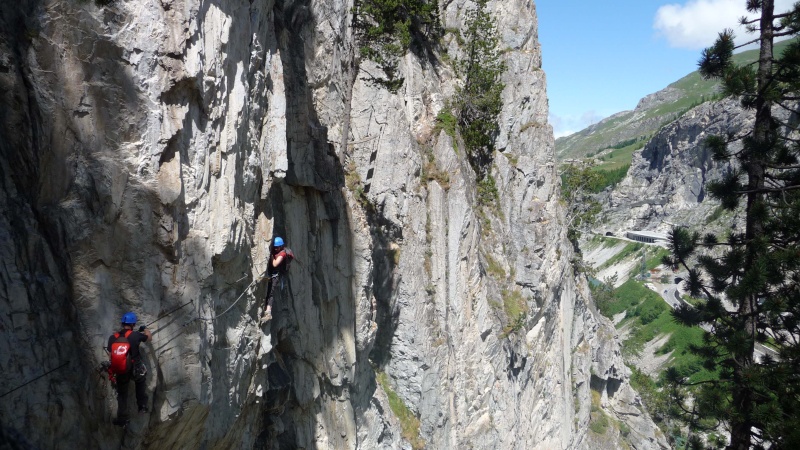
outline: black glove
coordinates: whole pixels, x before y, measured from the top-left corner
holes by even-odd
[[[143,332],[145,330],[146,326],[145,325],[141,325],[143,326],[140,326],[138,330],[139,332]]]

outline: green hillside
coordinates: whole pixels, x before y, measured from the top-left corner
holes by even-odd
[[[630,163],[631,154],[637,150],[657,131],[664,125],[673,121],[692,108],[704,102],[720,98],[717,81],[703,79],[699,73],[695,71],[672,83],[643,105],[641,101],[634,111],[625,111],[609,117],[579,132],[557,139],[555,143],[557,157],[561,160],[594,157],[600,160],[601,169],[614,169]],[[734,55],[734,60],[739,64],[754,62],[758,56],[757,50],[750,50]],[[775,44],[775,51],[780,52],[791,41],[783,41]],[[627,141],[634,144],[619,147]]]

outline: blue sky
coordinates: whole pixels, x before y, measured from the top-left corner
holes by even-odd
[[[539,39],[542,48],[543,68],[546,74],[551,123],[557,138],[575,132],[616,112],[634,109],[639,99],[664,87],[695,70],[702,49],[712,44],[718,32],[725,28],[738,28],[737,19],[745,14],[745,0],[616,0],[612,2],[585,0],[536,0]],[[776,0],[776,11],[784,11],[795,0]],[[737,29],[737,42],[753,37]]]

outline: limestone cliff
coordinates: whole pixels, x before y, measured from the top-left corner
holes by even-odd
[[[692,109],[679,119],[665,126],[646,143],[642,150],[635,152],[627,176],[612,190],[600,195],[603,208],[600,230],[618,232],[629,229],[643,229],[667,232],[675,225],[701,224],[719,203],[707,197],[706,183],[719,178],[732,168],[728,163],[713,160],[709,151],[703,145],[703,140],[712,135],[739,135],[752,118],[734,99],[720,102],[709,102]]]
[[[713,135],[731,138],[730,148],[733,153],[742,148],[741,140],[752,127],[753,112],[742,108],[737,99],[726,99],[719,101],[705,103],[690,110],[677,120],[665,126],[647,142],[641,150],[634,153],[628,174],[618,185],[599,196],[603,208],[597,231],[619,232],[631,229],[640,229],[667,232],[675,226],[686,226],[704,228],[720,226],[727,227],[741,220],[740,214],[720,214],[719,202],[708,195],[706,186],[708,182],[718,179],[735,168],[729,161],[714,161],[711,154],[704,144],[704,140]],[[790,120],[789,114],[781,108],[775,108],[772,113],[781,121]]]
[[[419,435],[429,448],[657,448],[665,446],[628,385],[612,327],[593,310],[584,280],[574,274],[560,206],[534,5],[520,0],[489,4],[497,21],[508,68],[497,155],[492,170],[500,192],[498,207],[480,210],[475,199],[475,177],[458,143],[435,127],[434,119],[459,82],[446,62],[407,55],[400,66],[406,81],[397,95],[367,83],[357,70],[375,70],[368,61],[356,62],[350,3],[327,0],[31,0],[0,6],[0,232],[1,239],[0,366],[2,436],[37,448],[410,448],[375,372],[385,373],[388,386],[419,420]],[[146,346],[152,409],[123,431],[110,424],[115,406],[109,387],[94,370],[106,356],[102,348],[122,313],[132,309],[153,326],[154,340]],[[298,258],[276,296],[274,319],[263,328],[256,321],[267,287],[263,279],[270,236],[283,235]],[[631,426],[626,437],[614,426],[602,436],[587,430],[597,407]],[[445,28],[461,28],[467,2],[440,4]],[[503,301],[510,296],[526,314],[519,323],[510,323]],[[453,55],[460,51],[451,34],[442,44]]]

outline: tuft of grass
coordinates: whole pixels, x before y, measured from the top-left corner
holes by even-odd
[[[429,278],[432,276],[432,250],[428,249],[427,249],[424,254],[423,266],[426,274]]]
[[[542,128],[544,125],[535,120],[526,123],[521,126],[519,132],[521,133],[529,129],[530,128]]]
[[[488,214],[483,207],[479,207],[476,211],[478,220],[480,224],[483,237],[488,237],[492,231],[491,220]]]
[[[456,116],[453,113],[450,108],[445,107],[441,109],[437,115],[436,120],[435,131],[443,130],[449,136],[454,140],[456,139],[456,132],[458,120]]]
[[[495,180],[490,174],[488,174],[477,183],[477,199],[480,206],[486,206],[495,208],[499,200],[499,195]]]
[[[493,258],[491,254],[487,253],[484,255],[487,263],[486,269],[488,274],[492,276],[498,280],[505,280],[507,276],[505,271],[503,267]]]
[[[526,315],[528,311],[527,304],[521,293],[518,289],[504,289],[501,294],[503,301],[504,310],[509,318],[513,321],[513,320]]]
[[[589,427],[592,432],[600,435],[605,434],[609,426],[609,420],[605,413],[602,410],[600,406],[601,397],[601,393],[591,389],[590,423]]]
[[[509,162],[512,166],[517,167],[519,162],[519,159],[517,155],[514,155],[509,152],[505,152],[507,153],[504,153]]]
[[[600,410],[601,397],[601,393],[597,391],[592,389],[591,392],[591,406],[590,411],[592,412],[596,412]]]
[[[501,337],[506,337],[510,334],[523,328],[528,311],[527,303],[521,293],[518,289],[502,289],[501,294],[503,302],[503,310],[508,320],[507,324],[504,328]]]
[[[623,437],[627,437],[630,433],[631,429],[626,423],[621,421],[617,421],[617,426],[620,432],[620,433]]]
[[[450,181],[449,174],[445,171],[438,168],[432,149],[428,148],[425,148],[423,155],[424,160],[422,170],[421,179],[426,183],[432,181],[437,182],[446,192],[450,187]]]
[[[385,372],[377,372],[377,381],[387,395],[390,407],[400,422],[402,435],[411,445],[414,450],[420,450],[424,448],[426,443],[420,436],[419,430],[420,426],[420,421],[398,396],[391,387],[388,377]]]
[[[353,194],[355,198],[362,206],[366,206],[369,202],[369,201],[364,191],[363,184],[357,169],[355,162],[351,160],[346,167],[345,174],[345,184],[348,190]]]
[[[609,421],[607,416],[602,412],[598,412],[596,417],[594,417],[590,422],[589,428],[593,432],[600,435],[605,434],[609,426]]]

